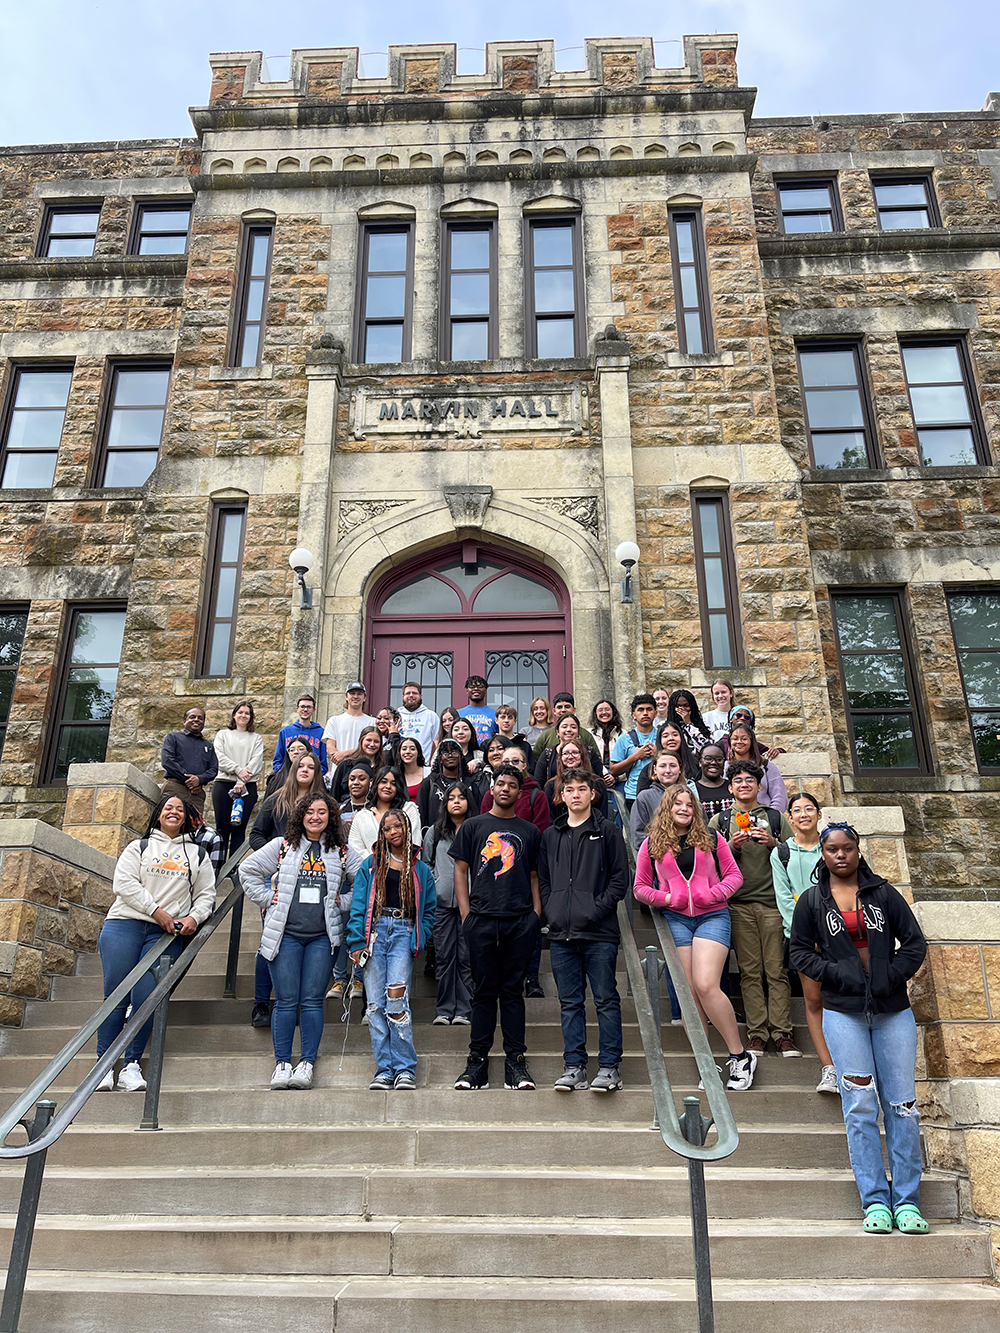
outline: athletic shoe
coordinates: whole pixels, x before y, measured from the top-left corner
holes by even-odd
[[[457,1015],[451,1020],[452,1025],[471,1026],[471,1018],[466,1015]]]
[[[534,1090],[536,1085],[531,1075],[524,1054],[513,1059],[505,1058],[504,1087],[509,1090]]]
[[[448,1025],[452,1022],[448,1017],[442,1014],[437,1014],[432,1021],[432,1025]]]
[[[393,1085],[395,1090],[415,1090],[416,1086],[415,1080],[412,1075],[405,1073],[399,1073],[396,1077]]]
[[[745,1091],[750,1089],[753,1083],[758,1056],[753,1050],[749,1050],[745,1053],[737,1056],[729,1056],[726,1062],[729,1072],[729,1077],[726,1084],[727,1089],[732,1090]]]
[[[840,1093],[835,1067],[831,1065],[827,1065],[822,1067],[821,1078],[816,1088],[817,1093],[826,1093],[835,1095],[839,1095]]]
[[[311,1088],[313,1079],[313,1064],[305,1061],[299,1061],[287,1083],[287,1088],[303,1090]]]
[[[597,1075],[590,1085],[590,1091],[600,1093],[609,1093],[622,1089],[623,1083],[618,1068],[614,1067],[600,1067]]]
[[[138,1062],[133,1061],[125,1065],[119,1074],[117,1082],[118,1089],[131,1092],[136,1091],[144,1091],[147,1085]]]
[[[670,1021],[672,1026],[683,1026],[683,1019],[679,1017],[677,1018],[672,1018]]]
[[[525,994],[526,998],[544,998],[544,991],[539,982],[538,977],[528,978],[525,985]]]
[[[95,1091],[110,1091],[114,1089],[114,1070],[112,1066],[97,1086]]]
[[[553,1086],[557,1090],[563,1092],[569,1092],[580,1089],[586,1089],[588,1085],[588,1079],[585,1067],[566,1065],[562,1075],[557,1078]]]
[[[700,1079],[698,1085],[698,1091],[705,1091],[703,1079]],[[723,1074],[723,1070],[721,1066],[716,1066],[717,1073],[721,1076]]]
[[[270,1086],[272,1090],[286,1090],[289,1086],[290,1080],[293,1073],[293,1068],[289,1062],[278,1062],[272,1075],[270,1082]]]
[[[760,1056],[764,1054],[767,1044],[765,1039],[760,1037],[750,1037],[746,1043],[746,1049],[750,1052]]]
[[[377,1073],[369,1085],[369,1090],[392,1090],[394,1083],[392,1075]]]
[[[347,987],[346,980],[335,980],[326,994],[326,998],[330,999],[342,997]]]
[[[363,982],[359,980],[353,980],[351,983],[351,999],[363,997],[364,989]]]
[[[453,1086],[460,1090],[477,1090],[489,1088],[489,1079],[488,1058],[483,1058],[470,1056],[465,1069]]]
[[[251,1021],[251,1025],[255,1028],[270,1028],[270,1009],[268,1003],[255,1003],[252,1010]]]
[[[802,1053],[795,1045],[790,1036],[783,1034],[774,1038],[775,1046],[778,1054],[786,1058],[801,1058]]]

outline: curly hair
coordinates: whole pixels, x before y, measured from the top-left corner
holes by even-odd
[[[373,863],[372,880],[374,888],[372,919],[373,924],[383,913],[386,895],[386,881],[390,866],[390,848],[385,834],[387,825],[391,822],[398,822],[404,832],[404,844],[401,858],[404,863],[400,871],[400,906],[405,917],[411,918],[415,916],[414,864],[415,856],[409,820],[401,810],[391,809],[382,816],[373,853]]]
[[[649,825],[648,848],[650,857],[655,861],[660,859],[670,850],[675,856],[681,851],[680,838],[686,836],[687,845],[711,854],[715,847],[712,833],[708,828],[699,803],[685,783],[679,783],[665,789],[659,805]],[[673,819],[673,806],[677,798],[683,794],[691,800],[693,808],[693,819],[685,836]]]
[[[294,847],[307,837],[304,828],[304,815],[315,803],[323,804],[328,813],[328,822],[319,840],[322,848],[327,851],[345,847],[347,840],[341,819],[341,809],[339,803],[325,791],[308,793],[297,801],[288,818],[284,837],[289,846]]]

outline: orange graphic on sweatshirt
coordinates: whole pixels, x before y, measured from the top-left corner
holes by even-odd
[[[494,831],[482,848],[481,855],[480,873],[496,858],[500,859],[500,868],[494,873],[494,879],[498,879],[501,875],[510,871],[514,865],[522,845],[518,835],[504,834]]]

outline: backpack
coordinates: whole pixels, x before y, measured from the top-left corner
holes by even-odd
[[[782,866],[787,869],[790,862],[790,849],[787,842],[779,842],[778,847],[778,857]]]
[[[781,829],[781,812],[777,811],[770,807],[760,807],[766,810],[771,836],[778,839]],[[731,824],[732,810],[721,813],[718,817],[718,830],[728,841],[731,835]],[[784,860],[782,864],[788,864]]]
[[[207,858],[209,854],[204,846],[191,837],[190,840],[197,848],[199,865]],[[150,840],[148,836],[139,840],[140,850],[140,857],[148,847]]]

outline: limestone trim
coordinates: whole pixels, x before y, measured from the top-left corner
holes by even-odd
[[[359,526],[383,515],[391,510],[410,503],[409,499],[399,500],[351,500],[341,499],[339,503],[338,532],[338,542],[343,542],[346,537]]]
[[[67,864],[101,876],[109,881],[113,878],[115,863],[113,858],[62,831],[36,819],[2,819],[0,823],[0,849],[11,848],[28,848],[40,851]],[[117,767],[131,767],[126,764]]]

